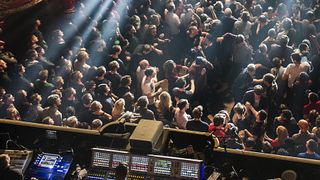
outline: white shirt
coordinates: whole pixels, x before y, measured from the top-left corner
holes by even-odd
[[[174,117],[178,126],[179,129],[186,129],[186,125],[190,118],[190,114],[189,116],[186,112],[182,112],[179,110],[178,109],[175,113]]]

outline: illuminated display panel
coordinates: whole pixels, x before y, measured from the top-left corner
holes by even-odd
[[[110,153],[103,152],[101,151],[96,151],[94,152],[93,153],[93,157],[92,166],[100,167],[104,167],[108,168],[109,167],[110,157],[111,157]]]
[[[130,169],[133,171],[143,172],[147,172],[148,170],[148,165],[149,159],[148,157],[138,156],[132,156],[131,159],[131,164]]]
[[[183,177],[194,178],[198,178],[199,164],[193,163],[181,162],[181,170],[180,175]]]
[[[59,157],[58,155],[50,155],[47,154],[43,155],[38,165],[38,167],[48,168],[52,169],[57,161]]]
[[[171,170],[172,162],[168,160],[156,159],[154,163],[154,173],[160,174],[169,175],[171,174]]]
[[[121,154],[113,154],[112,163],[112,168],[116,168],[119,164],[120,162],[123,163],[128,164],[129,162],[129,155]]]

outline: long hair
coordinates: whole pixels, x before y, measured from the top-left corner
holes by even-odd
[[[169,109],[172,105],[171,97],[169,93],[165,91],[163,91],[160,95],[159,99],[160,99],[159,107],[161,110],[165,109]]]
[[[112,116],[116,116],[122,114],[125,110],[125,100],[122,98],[121,98],[116,101],[112,110]]]

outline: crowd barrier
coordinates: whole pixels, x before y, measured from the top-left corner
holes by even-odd
[[[250,177],[254,177],[258,179],[267,179],[280,178],[282,173],[288,170],[293,170],[297,175],[297,179],[318,179],[320,176],[320,160],[314,160],[310,159],[287,156],[278,155],[274,154],[263,153],[248,151],[232,149],[217,148],[213,150],[212,158],[213,164],[217,167],[226,169],[227,163],[230,168],[232,165],[239,175],[244,175]]]
[[[102,132],[95,130],[82,129],[56,126],[19,121],[0,119],[0,149],[4,149],[8,144],[3,142],[3,136],[10,136],[11,140],[17,143],[20,148],[25,147],[32,150],[41,148],[42,149],[55,147],[56,149],[69,147],[74,150],[75,157],[86,164],[89,159],[87,155],[90,155],[90,149],[96,147],[112,148],[122,150],[128,150],[128,140],[137,125],[132,123],[125,123],[125,128],[127,132],[122,134],[110,133],[107,131]],[[252,177],[257,177],[264,179],[279,177],[283,171],[290,169],[297,172],[299,179],[312,179],[315,177],[320,177],[320,161],[301,158],[262,153],[239,150],[219,148],[213,148],[211,154],[205,158],[216,167],[224,168],[224,164],[229,164],[240,172]],[[210,133],[196,132],[192,131],[168,128],[164,128],[161,140],[157,144],[158,151],[155,153],[162,154],[166,154],[168,146],[170,145],[177,149],[182,149],[192,146],[195,151],[202,151],[208,147],[214,147],[214,142]],[[106,127],[112,130],[112,124]]]

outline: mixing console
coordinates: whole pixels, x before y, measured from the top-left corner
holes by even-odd
[[[127,152],[111,150],[107,149],[93,148],[92,151],[92,162],[91,167],[88,172],[88,179],[107,180],[115,180],[115,169],[120,162],[128,165],[129,171],[127,179],[130,180],[148,180],[177,179],[188,179],[192,180],[197,179],[203,179],[203,171],[204,167],[201,160],[197,160],[155,155],[141,155],[131,154]]]
[[[148,172],[148,170],[149,158],[144,156],[140,156],[132,155],[131,158],[131,162],[130,169],[131,171],[142,172]]]

